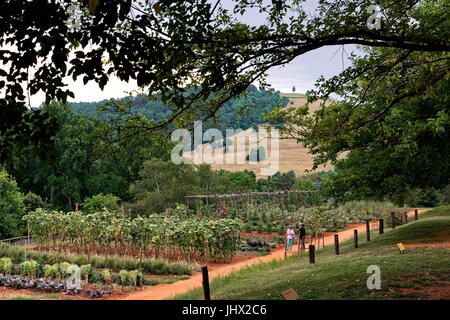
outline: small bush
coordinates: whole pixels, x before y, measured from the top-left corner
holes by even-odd
[[[63,262],[60,264],[61,278],[64,278],[67,272],[68,267],[71,265],[69,262]]]
[[[11,259],[6,257],[0,259],[0,272],[3,274],[7,275],[11,275],[11,274],[13,270],[13,264]]]
[[[131,281],[130,280],[130,276],[128,271],[124,270],[120,270],[119,275],[120,279],[120,283],[122,286],[126,286],[130,285]]]
[[[105,280],[104,277],[103,272],[101,272],[93,270],[93,271],[90,272],[89,283],[98,283],[105,284]]]
[[[86,265],[89,263],[89,260],[87,256],[81,255],[76,257],[72,260],[72,263],[79,265],[79,266]]]
[[[173,264],[170,264],[168,270],[170,274],[181,275],[192,275],[192,269],[188,266],[183,264],[177,263]]]
[[[81,265],[80,270],[81,268],[81,275],[82,279],[83,279],[88,282],[90,278],[92,275],[92,268],[90,264],[85,264],[87,265]]]
[[[20,273],[25,276],[34,277],[35,279],[38,269],[38,264],[36,261],[32,260],[27,260],[29,261],[24,261],[24,262],[20,264],[20,268],[21,272]]]
[[[138,270],[128,271],[130,281],[132,286],[136,287],[137,285],[139,271]]]
[[[139,267],[139,263],[138,260],[132,259],[127,259],[124,261],[125,265],[125,269],[129,270],[133,270],[138,268]]]
[[[417,206],[420,207],[433,207],[441,205],[441,201],[439,193],[434,189],[433,188],[429,188],[429,189],[422,190],[418,193],[417,198],[418,196],[417,202]]]
[[[108,284],[112,282],[112,279],[111,274],[109,269],[103,269],[102,272],[103,279],[105,284]]]
[[[49,264],[53,264],[61,262],[59,260],[59,255],[55,253],[51,253],[49,254],[48,254],[46,258],[46,262]]]
[[[52,265],[46,264],[44,267],[44,275],[46,278],[55,279],[58,277],[60,271],[59,264],[56,263]]]
[[[90,259],[90,264],[95,268],[103,268],[105,265],[106,259],[102,257],[95,256]]]

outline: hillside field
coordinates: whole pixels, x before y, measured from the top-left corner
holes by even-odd
[[[297,176],[302,176],[307,174],[306,170],[310,170],[313,165],[313,160],[307,149],[303,145],[298,143],[295,139],[283,138],[278,139],[278,147],[272,150],[279,153],[279,162],[278,171],[283,172],[294,171]],[[266,161],[255,163],[250,163],[247,161],[243,164],[237,164],[235,160],[235,164],[228,164],[224,162],[223,164],[212,164],[212,169],[217,170],[225,170],[233,172],[238,171],[249,170],[254,172],[258,178],[264,178],[269,175],[261,173],[261,168],[266,168],[271,165]],[[299,107],[304,106],[306,102],[306,96],[299,93],[281,93],[281,96],[288,98],[289,102],[286,108]],[[234,159],[245,158],[249,153],[252,148],[257,148],[257,142],[251,142],[247,144],[246,148],[241,151],[232,150],[227,154]],[[311,172],[328,171],[333,169],[332,165],[328,165]],[[235,137],[241,137],[250,133],[252,129],[250,128],[236,135]],[[311,111],[315,111],[319,106],[319,102],[311,104]],[[185,157],[193,157],[193,151],[185,153]],[[260,130],[263,130],[264,125],[260,125]],[[203,159],[208,159],[211,157],[206,157]],[[202,147],[206,147],[205,143]],[[268,155],[270,158],[270,151]]]

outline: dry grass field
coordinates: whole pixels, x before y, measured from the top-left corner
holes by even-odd
[[[222,152],[222,148],[212,150],[206,145],[201,146],[203,149],[203,162],[211,163],[212,168],[216,170],[224,169],[230,171],[238,171],[249,170],[254,171],[258,178],[265,177],[275,173],[276,171],[285,172],[293,170],[298,177],[306,174],[305,170],[311,169],[313,163],[312,158],[307,149],[302,145],[297,143],[296,139],[275,139],[273,149],[274,153],[267,152],[271,144],[261,139],[259,145],[265,147],[267,154],[266,160],[260,162],[254,163],[244,160],[252,148],[257,149],[258,143],[257,136],[252,129],[248,129],[232,137],[233,145],[223,158],[217,157],[215,151]],[[306,96],[296,93],[281,94],[289,99],[288,107],[302,107],[306,102]],[[317,171],[327,171],[332,169],[332,166],[326,166],[318,169]],[[312,112],[319,107],[319,103],[316,103],[311,106]],[[193,152],[185,153],[185,157],[193,157],[194,151]],[[220,159],[222,163],[213,163],[215,158]],[[237,150],[233,146],[240,145],[242,150]],[[279,160],[276,159],[276,152],[279,156]],[[200,154],[200,148],[198,148],[197,154]],[[247,142],[243,142],[247,136]],[[267,169],[272,167],[272,171]],[[265,126],[261,124],[260,128]]]

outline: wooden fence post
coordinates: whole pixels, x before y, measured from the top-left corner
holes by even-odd
[[[211,300],[209,283],[208,268],[209,267],[205,266],[203,267],[202,268],[203,282],[204,296],[205,300]]]
[[[379,221],[379,234],[383,234],[384,232],[384,219],[380,218]]]
[[[366,231],[367,241],[370,241],[370,221],[368,220],[366,220]]]
[[[335,254],[338,255],[340,254],[339,249],[339,238],[338,234],[336,234],[334,235],[335,247]]]
[[[313,245],[309,245],[309,259],[311,264],[314,264],[315,262],[315,246]]]
[[[358,230],[356,229],[354,229],[354,247],[357,248],[358,248]]]
[[[418,220],[418,209],[415,209],[415,213],[414,211],[415,216],[415,220]]]

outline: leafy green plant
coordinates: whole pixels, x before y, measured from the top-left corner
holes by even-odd
[[[92,268],[90,264],[85,264],[87,265],[82,265],[80,266],[81,274],[82,279],[86,281],[87,283],[89,280],[90,275],[91,277]]]
[[[44,276],[47,278],[52,279],[56,279],[58,276],[60,271],[59,264],[56,263],[52,265],[46,264],[44,267]]]
[[[31,277],[36,278],[37,273],[38,269],[38,264],[36,261],[32,260],[27,260],[29,261],[25,261],[20,265],[21,273],[22,275]]]
[[[128,273],[130,281],[132,286],[136,287],[137,285],[138,278],[139,272],[138,270],[132,270],[134,271],[129,271]]]
[[[12,273],[13,265],[12,260],[9,258],[5,257],[0,259],[0,272],[6,275],[10,275]]]
[[[85,265],[87,265],[89,262],[89,260],[87,256],[81,255],[76,257],[72,260],[72,263],[80,266]]]
[[[120,270],[119,275],[120,279],[120,283],[122,286],[123,287],[128,286],[130,283],[130,276],[128,271],[124,270]]]
[[[112,279],[111,278],[111,274],[109,269],[103,269],[102,271],[103,279],[105,283],[106,284],[110,284]]]

